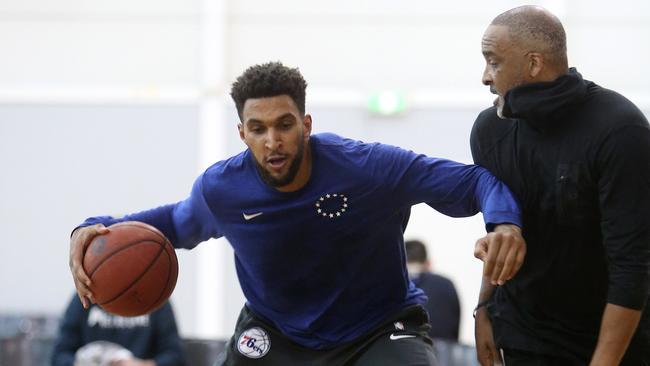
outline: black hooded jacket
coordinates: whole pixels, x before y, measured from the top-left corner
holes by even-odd
[[[493,106],[478,116],[472,131],[471,146],[475,163],[484,166],[511,188],[520,201],[523,215],[523,234],[528,246],[524,266],[512,280],[497,288],[488,307],[498,345],[502,347],[589,360],[594,350],[605,305],[610,303],[633,309],[642,309],[646,306],[650,282],[650,126],[641,111],[621,95],[583,79],[574,68],[553,82],[532,83],[514,88],[506,95],[503,113],[508,119],[499,119]],[[646,311],[628,353],[650,353],[650,313]]]

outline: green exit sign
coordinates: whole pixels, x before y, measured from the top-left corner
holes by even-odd
[[[368,99],[367,106],[368,110],[373,113],[383,115],[393,115],[401,113],[405,110],[407,105],[405,96],[401,93],[396,91],[380,91],[372,93]]]

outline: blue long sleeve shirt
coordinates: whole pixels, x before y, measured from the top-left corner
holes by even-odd
[[[253,155],[247,150],[233,157],[215,164],[198,177],[188,198],[180,202],[133,214],[118,219],[106,216],[87,219],[82,225],[101,223],[107,226],[119,221],[132,220],[143,221],[160,229],[177,248],[191,248],[210,238],[225,237],[233,247],[238,278],[249,307],[253,313],[271,323],[290,339],[303,346],[315,349],[331,348],[359,337],[378,325],[387,317],[408,305],[426,302],[424,294],[410,282],[406,271],[403,235],[412,205],[426,203],[438,211],[453,217],[470,216],[482,210],[487,226],[506,222],[521,225],[519,208],[509,189],[483,168],[420,155],[394,146],[350,140],[333,134],[317,134],[310,137],[313,164],[310,178],[305,186],[295,192],[281,192],[265,184],[258,174]]]

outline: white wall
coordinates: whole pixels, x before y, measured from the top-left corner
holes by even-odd
[[[493,98],[479,82],[483,64],[479,39],[490,20],[501,11],[522,4],[518,1],[451,1],[333,0],[328,2],[296,0],[143,0],[91,1],[0,0],[0,225],[4,257],[0,275],[0,311],[60,312],[72,289],[66,262],[67,232],[86,215],[145,207],[182,198],[205,156],[200,151],[201,101],[208,95],[228,103],[216,112],[226,115],[213,138],[229,153],[243,148],[235,136],[236,115],[225,96],[230,82],[250,64],[275,60],[300,67],[309,83],[308,104],[314,115],[316,130],[331,130],[366,140],[381,140],[426,153],[470,162],[467,139],[473,116]],[[650,73],[644,72],[650,55],[650,3],[644,0],[597,1],[579,0],[530,1],[556,11],[567,28],[570,61],[587,77],[625,94],[646,110],[650,110]],[[470,311],[475,302],[480,264],[471,258],[472,241],[483,232],[480,217],[449,221],[426,207],[415,207],[407,235],[429,242],[437,270],[451,277],[461,290],[464,312],[462,340],[472,342]],[[174,299],[183,335],[229,335],[243,297],[236,286],[230,253],[222,253],[217,262],[223,307],[213,330],[207,332],[194,303],[207,288],[198,288],[197,252],[181,252],[181,275]],[[365,112],[365,101],[371,90],[396,89],[404,92],[411,109],[398,118],[374,118]],[[98,165],[113,164],[111,140],[120,137],[119,152],[133,157],[124,173],[128,180],[107,180],[85,166],[95,160]],[[223,55],[215,56],[205,33],[211,1],[220,1],[222,28],[214,38],[223,39]],[[148,130],[168,147],[181,138],[182,146],[170,151],[160,146],[145,150],[136,138]],[[101,195],[92,196],[90,187],[80,183],[77,168],[92,176],[94,184],[101,184]],[[204,62],[216,57],[225,76],[213,78]],[[97,144],[88,142],[98,135],[108,138]],[[57,213],[42,217],[43,205]],[[87,154],[91,148],[106,150],[96,156]],[[151,190],[150,178],[164,183]],[[46,276],[53,284],[43,287],[40,280]],[[165,169],[174,169],[175,175],[164,174]]]
[[[156,205],[178,201],[187,195],[198,165],[196,156],[197,108],[190,106],[68,106],[0,105],[0,226],[3,234],[0,273],[0,312],[60,314],[71,298],[74,288],[68,266],[69,234],[85,217],[104,214],[118,215]],[[194,271],[184,271],[180,274],[178,288],[174,295],[178,306],[189,308],[196,293]],[[196,321],[194,312],[187,311],[181,317],[186,330]],[[192,268],[193,258],[186,256],[184,251],[179,251],[180,265],[185,268]]]
[[[3,50],[3,56],[0,62],[0,78],[3,88],[16,87],[83,87],[114,86],[118,87],[192,84],[198,81],[199,2],[172,0],[102,1],[64,0],[60,1],[32,0],[11,1],[3,0],[0,4],[0,44]]]

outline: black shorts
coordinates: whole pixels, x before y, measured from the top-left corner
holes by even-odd
[[[243,308],[238,319],[234,335],[228,342],[223,353],[218,358],[214,366],[274,365],[281,366],[298,366],[302,365],[317,366],[395,366],[400,365],[423,366],[437,366],[431,339],[426,335],[429,328],[427,313],[421,305],[414,305],[404,309],[390,318],[377,328],[356,340],[332,349],[322,350],[315,350],[303,347],[290,340],[273,327],[253,315],[247,307]]]

